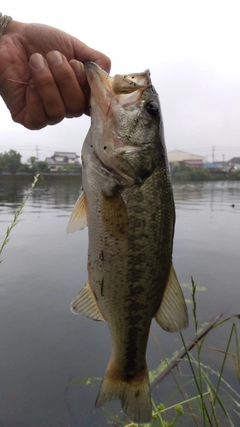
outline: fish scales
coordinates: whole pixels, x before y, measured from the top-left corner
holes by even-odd
[[[172,265],[172,255],[175,215],[173,195],[165,146],[159,101],[155,90],[151,85],[149,71],[116,79],[110,77],[95,64],[89,63],[85,67],[91,91],[91,126],[82,149],[83,174],[82,179],[84,192],[77,203],[70,220],[69,231],[80,227],[87,222],[83,215],[87,217],[89,239],[88,256],[88,282],[72,303],[72,310],[97,320],[106,320],[108,324],[112,343],[111,357],[96,402],[97,407],[112,399],[120,399],[124,411],[132,421],[140,423],[150,422],[151,416],[151,401],[147,367],[145,357],[150,327],[153,316],[165,330],[175,331],[185,328],[188,322],[186,305]],[[137,82],[136,87],[131,83],[134,78]],[[76,226],[76,217],[81,226]]]

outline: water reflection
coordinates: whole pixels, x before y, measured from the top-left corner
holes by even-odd
[[[240,209],[239,199],[240,191],[240,181],[217,181],[215,182],[179,183],[174,183],[173,188],[175,201],[177,209],[196,209],[200,208],[204,209],[208,205],[213,210],[218,210],[220,206],[223,209],[235,206],[235,211]],[[36,186],[29,199],[28,205],[46,207],[60,209],[64,208],[69,209],[69,206],[74,205],[81,191],[81,177],[68,177],[65,181],[63,176],[57,180],[52,181],[48,179],[40,177]],[[17,179],[9,181],[0,179],[0,206],[7,206],[13,209],[18,208],[31,185],[31,181],[21,181]]]
[[[240,207],[239,201],[240,189],[240,181],[224,181],[220,182],[203,182],[197,183],[175,184],[173,185],[175,201],[177,209],[189,209],[193,210],[204,209],[209,206],[212,211],[224,210],[232,208],[239,212]]]
[[[29,184],[27,183],[20,183],[17,181],[1,181],[1,177],[0,179],[0,206],[7,204],[11,204],[14,207],[18,206],[18,203],[21,203],[22,197],[23,199],[25,189],[28,188]]]
[[[0,385],[1,403],[0,426],[7,427],[23,426],[28,427],[56,426],[61,427],[73,427],[106,426],[106,416],[101,410],[94,411],[93,407],[99,385],[67,387],[69,381],[89,377],[102,377],[109,358],[110,343],[107,325],[74,315],[69,310],[70,302],[83,286],[87,278],[87,230],[67,236],[65,231],[69,216],[81,190],[81,183],[78,178],[54,181],[40,180],[28,199],[19,223],[13,230],[9,243],[3,251],[0,281],[0,354],[1,378]],[[206,291],[197,293],[199,324],[209,321],[220,312],[231,314],[239,312],[239,247],[240,235],[239,218],[240,182],[206,182],[200,183],[174,184],[177,218],[174,245],[174,266],[181,283],[189,283],[192,275],[197,285],[204,287]],[[12,222],[14,212],[18,209],[32,182],[3,182],[0,176],[0,243],[5,235],[7,226]],[[181,346],[177,335],[164,333],[153,321],[152,330],[168,358]],[[150,369],[154,369],[159,362],[159,354],[154,343],[150,338],[147,357]],[[209,344],[219,349],[223,346],[223,334],[219,332]],[[159,387],[159,400],[164,401],[171,382],[168,378],[163,387]],[[185,332],[187,340],[193,338],[193,327],[191,318],[189,329]],[[218,360],[218,354],[210,353],[208,364]],[[235,373],[229,368],[229,379],[234,385]],[[184,288],[186,298],[191,300],[191,291]],[[119,403],[113,403],[110,408],[119,409]],[[190,317],[192,308],[189,304]]]
[[[81,191],[81,177],[77,176],[69,179],[69,177],[65,180],[61,176],[59,180],[40,179],[42,178],[40,177],[25,206],[25,210],[28,211],[34,208],[36,212],[41,210],[45,211],[53,209],[66,209],[68,212],[75,203]],[[16,181],[0,180],[0,212],[14,212],[18,209],[31,186],[31,180],[25,181],[21,181],[16,178]]]

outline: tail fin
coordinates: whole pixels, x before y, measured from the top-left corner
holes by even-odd
[[[120,379],[118,375],[113,375],[110,363],[109,364],[99,390],[95,405],[98,408],[108,401],[118,399],[120,399],[124,413],[130,418],[130,420],[136,423],[150,423],[152,416],[152,408],[147,366],[143,373],[129,382]]]

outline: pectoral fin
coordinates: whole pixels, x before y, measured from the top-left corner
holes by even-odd
[[[158,310],[155,316],[157,323],[165,330],[169,332],[176,332],[186,328],[188,325],[188,316],[187,309],[183,294],[174,269],[172,265],[171,267],[168,282],[166,287],[162,301]]]
[[[113,195],[107,196],[103,193],[102,210],[102,216],[106,229],[114,236],[122,240],[126,238],[128,231],[129,226],[128,223],[128,215],[125,203],[118,189]]]
[[[83,192],[78,199],[75,205],[70,218],[67,228],[67,233],[73,233],[78,230],[84,229],[87,225],[87,200],[84,192]]]
[[[87,317],[97,321],[104,321],[104,319],[100,312],[98,307],[97,304],[96,298],[88,282],[87,281],[84,287],[81,291],[80,291],[72,302],[71,305],[71,311],[75,314],[81,314]]]

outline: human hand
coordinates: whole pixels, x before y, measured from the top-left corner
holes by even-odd
[[[11,20],[0,39],[0,94],[8,107],[14,121],[32,130],[40,129],[48,125],[52,125],[62,121],[64,117],[77,117],[88,112],[89,88],[82,63],[89,61],[95,62],[106,71],[110,71],[110,61],[107,56],[89,47],[75,38],[57,29],[41,24],[26,24]]]

